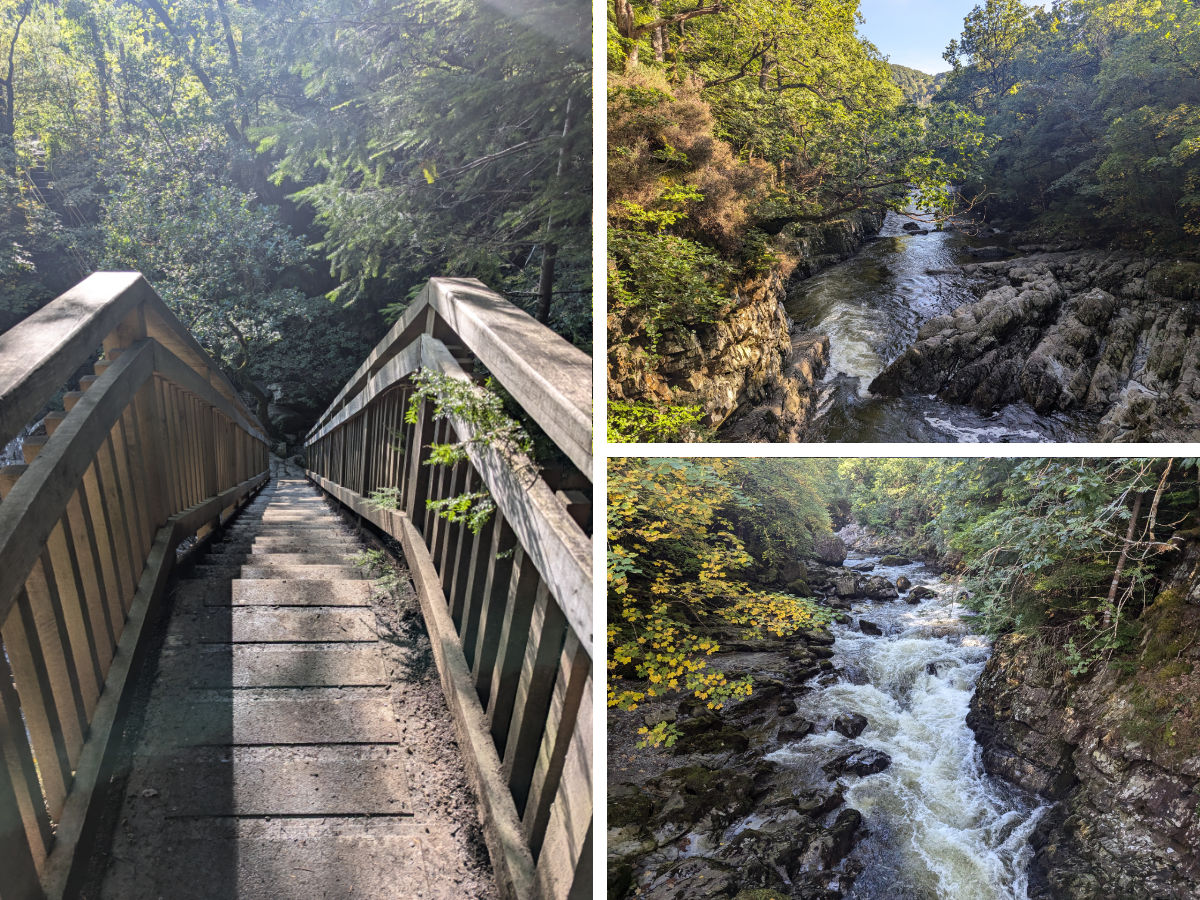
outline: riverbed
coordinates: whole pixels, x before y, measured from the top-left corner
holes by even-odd
[[[901,575],[938,593],[913,605],[906,601],[909,589],[896,601],[854,603],[849,624],[834,626],[834,671],[822,678],[822,684],[799,699],[799,713],[817,724],[814,734],[775,750],[768,758],[820,780],[823,766],[856,745],[888,754],[892,761],[884,771],[863,776],[843,775],[846,805],[861,812],[867,833],[850,855],[863,866],[848,896],[857,900],[1026,900],[1031,834],[1045,808],[1035,798],[989,776],[983,771],[981,750],[966,722],[971,695],[989,654],[988,642],[971,631],[968,611],[954,599],[956,589],[921,564],[882,566],[878,557],[852,554],[844,564],[896,581]],[[854,713],[866,717],[866,729],[852,740],[832,728],[834,717]],[[879,628],[879,636],[862,632],[862,621]]]
[[[889,211],[878,237],[864,246],[853,257],[793,286],[784,306],[797,332],[829,336],[831,361],[819,389],[808,440],[854,442],[1067,442],[1087,439],[1091,424],[1083,416],[1039,415],[1025,403],[1011,404],[991,414],[923,395],[888,399],[873,396],[867,388],[875,376],[914,342],[921,324],[978,298],[961,266],[978,260],[968,250],[1004,240],[994,235],[980,239],[957,229],[912,235],[903,229],[912,219]]]

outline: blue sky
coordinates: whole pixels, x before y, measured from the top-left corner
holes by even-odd
[[[865,20],[858,32],[878,47],[891,62],[915,68],[930,74],[948,70],[948,66],[941,57],[948,43],[961,35],[963,18],[983,0],[860,0],[860,11]]]

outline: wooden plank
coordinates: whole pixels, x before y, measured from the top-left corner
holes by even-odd
[[[59,898],[64,895],[78,850],[85,857],[89,849],[86,837],[95,829],[100,810],[91,803],[98,785],[106,785],[112,772],[115,743],[112,739],[113,724],[121,718],[132,701],[131,692],[125,688],[144,655],[146,624],[156,611],[174,562],[174,551],[177,541],[172,523],[163,527],[157,534],[131,606],[128,624],[121,636],[105,690],[101,697],[92,721],[92,735],[78,761],[74,786],[60,816],[54,848],[48,860],[43,880],[50,898]]]
[[[500,519],[493,534],[492,548],[487,557],[487,571],[481,596],[480,610],[472,647],[468,656],[481,698],[489,695],[491,671],[495,657],[495,651],[512,580],[517,554],[520,550],[515,534],[505,519]]]
[[[500,771],[500,762],[486,729],[479,703],[431,560],[419,535],[405,516],[396,513],[388,518],[404,550],[429,633],[433,652],[448,704],[452,714],[467,770],[479,802],[484,834],[500,894],[506,900],[527,900],[535,895],[533,860],[521,837],[520,827],[510,793]]]
[[[32,852],[35,865],[40,868],[53,843],[54,835],[32,751],[26,736],[24,719],[21,710],[12,670],[4,653],[0,653],[0,717],[0,761],[6,761],[14,792],[17,809],[25,830],[25,839]]]
[[[399,353],[406,352],[425,326],[423,320],[432,309],[437,314],[590,480],[592,472],[592,359],[475,279],[433,278],[375,348],[315,424],[306,439],[309,443],[329,432]]]
[[[568,630],[566,620],[546,589],[538,593],[530,624],[529,636],[521,666],[511,722],[503,756],[503,766],[519,814],[524,815],[538,753],[547,725],[547,719],[564,641]]]
[[[580,705],[593,702],[590,694],[585,691],[585,686],[590,685],[591,658],[579,645],[578,638],[568,630],[547,716],[547,724],[531,781],[529,797],[523,813],[522,827],[532,852],[537,856],[540,852],[550,814],[550,809],[557,793],[569,745],[576,726]]]
[[[23,590],[0,628],[0,635],[11,664],[34,754],[37,759],[47,806],[51,816],[57,818],[62,809],[70,783],[72,767],[68,754],[64,733],[41,646],[38,642],[38,633],[28,598]]]
[[[118,640],[125,620],[124,609],[124,600],[114,544],[111,537],[111,528],[105,517],[94,466],[85,473],[77,495],[84,526],[89,540],[97,549],[101,586],[105,600],[105,616],[109,622],[114,635],[114,643]]]
[[[465,441],[471,462],[487,485],[496,504],[517,533],[521,545],[525,548],[585,646],[591,647],[593,589],[591,541],[567,512],[550,487],[536,475],[536,467],[529,461],[511,451],[505,452],[493,447],[481,447],[471,442],[475,430],[467,423],[452,416],[455,429],[461,440]],[[463,381],[470,380],[441,343],[424,337],[423,364]]]
[[[590,703],[580,706],[578,720],[570,740],[561,778],[538,859],[537,878],[542,897],[591,897],[591,842],[593,805],[592,790],[593,755],[592,751],[593,729]],[[590,676],[584,686],[585,696],[591,697],[591,681]]]
[[[61,519],[66,505],[111,427],[142,382],[149,376],[154,355],[144,343],[135,350],[122,355],[84,396],[60,426],[0,507],[0,557],[7,563],[0,571],[0,620],[7,615],[23,582],[55,524]]]
[[[514,575],[496,649],[496,656],[489,683],[486,687],[489,699],[486,709],[491,732],[503,757],[511,727],[521,668],[527,644],[534,636],[531,631],[532,613],[539,600],[544,603],[549,594],[548,588],[541,582],[530,564],[522,560],[518,562],[518,570]],[[484,692],[482,679],[478,678],[477,683],[481,685],[481,697]],[[479,674],[483,674],[482,665]]]
[[[9,769],[0,756],[0,870],[3,874],[3,879],[0,883],[0,896],[7,900],[31,900],[42,897],[42,893],[33,852],[19,802],[17,788],[11,778]],[[0,751],[15,741],[24,740],[15,726],[20,722],[11,722],[5,716],[0,718]]]

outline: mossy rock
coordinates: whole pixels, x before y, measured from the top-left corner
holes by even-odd
[[[655,802],[647,792],[635,789],[628,792],[624,796],[610,794],[607,804],[607,820],[610,828],[617,828],[644,823],[650,819],[655,813]]]
[[[911,560],[907,557],[896,554],[889,554],[882,557],[879,564],[885,566],[898,566],[911,564]]]

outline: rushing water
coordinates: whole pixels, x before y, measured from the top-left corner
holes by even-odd
[[[942,593],[913,606],[901,601],[858,603],[852,610],[855,624],[834,627],[835,676],[799,700],[799,714],[817,723],[816,733],[774,752],[770,758],[822,779],[821,766],[854,744],[885,752],[893,759],[886,771],[866,776],[843,775],[847,804],[861,812],[868,833],[851,854],[865,864],[849,896],[858,900],[1023,900],[1027,897],[1026,871],[1030,857],[1029,836],[1045,809],[1019,791],[988,776],[982,769],[981,750],[965,721],[974,685],[990,653],[985,641],[969,632],[962,605],[954,602],[951,588],[919,564],[882,567],[877,558],[852,555],[847,566],[875,564],[870,574],[882,574],[894,583],[899,574]],[[866,716],[868,727],[853,742],[832,729],[832,718],[853,712]],[[862,618],[881,626],[882,636],[863,635],[856,624]]]
[[[996,240],[980,241],[957,231],[933,231],[926,235],[909,235],[902,228],[910,220],[889,212],[879,236],[851,258],[797,285],[785,305],[798,330],[829,335],[831,360],[818,402],[811,440],[834,441],[1009,442],[1068,441],[1081,439],[1089,424],[1078,417],[1037,415],[1026,403],[1012,404],[992,415],[925,396],[885,399],[872,396],[867,389],[872,379],[914,342],[921,323],[977,299],[958,266],[976,260],[966,252],[968,247]]]

